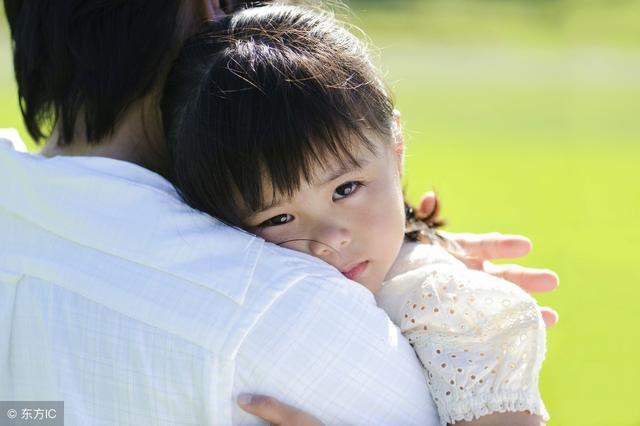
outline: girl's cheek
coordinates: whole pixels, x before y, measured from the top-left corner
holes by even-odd
[[[286,240],[287,239],[286,234],[283,229],[277,229],[283,226],[273,226],[275,227],[258,228],[256,234],[257,235],[265,240],[276,244]]]
[[[373,226],[383,226],[387,228],[392,225],[396,229],[398,222],[404,230],[404,207],[402,194],[394,188],[388,187],[377,189],[371,187],[370,196],[367,200],[367,207],[363,213],[367,218],[367,222]]]
[[[251,229],[251,232],[267,241],[271,241],[269,237],[268,232],[263,232],[265,231],[261,228],[255,228]]]

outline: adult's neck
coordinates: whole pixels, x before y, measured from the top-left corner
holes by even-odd
[[[169,164],[169,157],[162,127],[161,115],[159,109],[159,95],[162,84],[158,83],[157,87],[150,94],[134,103],[118,118],[116,127],[113,132],[96,143],[87,141],[82,123],[77,123],[72,141],[65,141],[62,137],[60,126],[56,125],[51,135],[44,144],[40,154],[47,157],[60,156],[95,156],[111,158],[137,164],[164,176],[168,176]],[[202,22],[213,21],[224,15],[219,0],[198,0],[193,2],[184,2],[182,9],[183,17],[182,28],[185,33],[180,36],[184,39],[197,30]],[[157,81],[165,81],[163,76]],[[230,5],[236,2],[230,0]]]
[[[89,142],[86,138],[83,123],[78,123],[77,128],[71,141],[67,141],[63,138],[60,126],[56,125],[52,133],[46,141],[40,154],[46,157],[63,156],[91,156],[104,157],[134,163],[164,176],[168,175],[168,159],[167,150],[157,111],[143,107],[144,103],[133,105],[124,113],[117,126],[110,134],[98,141]]]

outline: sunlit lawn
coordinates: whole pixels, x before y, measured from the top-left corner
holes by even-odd
[[[640,321],[635,317],[640,296],[640,275],[637,258],[640,254],[640,171],[640,39],[630,23],[635,18],[640,28],[640,9],[637,2],[612,2],[617,8],[584,9],[559,24],[556,8],[531,9],[519,3],[488,2],[492,8],[417,7],[413,10],[396,10],[394,14],[358,3],[358,24],[368,31],[374,44],[380,48],[380,59],[402,110],[408,149],[406,185],[414,201],[423,190],[436,189],[441,195],[451,230],[486,232],[496,230],[527,235],[534,240],[535,250],[523,263],[555,269],[561,276],[561,287],[552,294],[539,297],[540,302],[557,308],[562,321],[549,331],[547,360],[542,375],[542,392],[552,416],[551,425],[640,425],[640,405],[636,402],[640,380]],[[11,82],[7,40],[3,37],[0,54],[0,126],[21,126]]]
[[[525,8],[509,10],[503,16],[473,8],[469,13],[425,7],[391,17],[373,9],[360,23],[380,49],[381,60],[402,110],[409,147],[406,186],[414,201],[424,189],[437,189],[444,202],[444,214],[453,230],[485,232],[496,230],[527,235],[535,241],[534,251],[523,263],[555,269],[562,278],[558,291],[538,298],[541,303],[553,306],[560,312],[561,322],[549,331],[547,360],[542,375],[542,392],[552,416],[551,425],[640,425],[637,384],[640,380],[640,322],[636,315],[640,295],[637,245],[640,238],[640,46],[638,32],[628,35],[630,15],[640,24],[638,3],[629,2],[627,11],[601,7],[595,11],[581,10],[558,27],[551,20],[528,15]]]

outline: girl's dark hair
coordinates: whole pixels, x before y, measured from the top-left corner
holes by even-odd
[[[327,13],[294,6],[266,6],[242,11],[209,25],[200,33],[187,41],[168,78],[162,103],[163,119],[172,160],[171,179],[187,203],[232,225],[241,226],[245,214],[262,208],[270,199],[291,196],[303,181],[312,181],[314,172],[330,158],[346,164],[358,164],[352,152],[362,145],[376,153],[376,144],[369,140],[372,134],[392,141],[393,103],[370,61],[365,45]],[[265,193],[264,181],[272,183]]]
[[[179,46],[176,31],[180,0],[4,0],[5,9],[10,27],[13,44],[14,64],[21,110],[29,133],[36,141],[45,137],[52,123],[60,122],[62,134],[61,143],[72,142],[77,123],[81,120],[88,141],[96,143],[113,130],[119,117],[131,103],[149,93],[155,86],[163,68],[168,66]]]
[[[391,142],[395,131],[392,100],[370,60],[365,45],[327,13],[294,6],[268,6],[239,12],[209,25],[186,43],[168,79],[162,104],[163,119],[172,160],[171,177],[177,189],[188,204],[229,224],[241,227],[245,214],[264,208],[269,199],[291,196],[304,180],[312,180],[312,170],[321,169],[327,158],[354,165],[354,147],[363,145],[374,153],[377,146],[368,139],[373,134]],[[437,204],[432,212],[419,212],[406,203],[407,238],[416,241],[433,241],[441,238],[432,230],[442,225]],[[266,181],[271,183],[270,193],[264,193]]]

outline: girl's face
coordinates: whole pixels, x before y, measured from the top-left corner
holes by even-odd
[[[372,153],[364,148],[354,155],[361,167],[342,168],[337,161],[316,174],[313,183],[303,181],[300,188],[291,199],[269,200],[268,207],[249,216],[245,222],[250,231],[276,244],[316,256],[338,269],[347,277],[363,285],[375,294],[380,289],[384,278],[395,260],[404,238],[405,214],[401,186],[402,142],[392,145],[378,139],[374,141],[378,152]],[[269,185],[265,194],[272,193]]]

